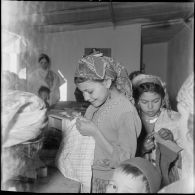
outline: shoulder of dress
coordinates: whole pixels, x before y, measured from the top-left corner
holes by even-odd
[[[90,104],[86,110],[85,115],[86,119],[87,118],[91,116],[97,109],[93,106],[91,105]]]
[[[180,117],[180,113],[176,111],[172,110],[167,110],[166,108],[165,112],[166,110],[166,113],[170,119],[174,120],[178,120]]]

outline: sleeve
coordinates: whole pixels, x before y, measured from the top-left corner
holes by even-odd
[[[84,113],[84,117],[90,120],[92,120],[94,112],[97,111],[97,108],[96,108],[91,105],[90,104],[86,110],[85,115]]]
[[[60,87],[60,79],[58,75],[54,72],[52,70],[53,77],[54,75],[54,80],[53,85],[51,89],[52,91],[55,90],[55,89]]]
[[[136,113],[130,112],[126,112],[121,115],[118,120],[118,142],[112,143],[113,147],[112,160],[115,165],[119,164],[120,162],[135,156],[136,151],[137,147],[137,139],[141,131],[141,121],[139,117]]]
[[[60,85],[60,79],[56,73],[54,72],[52,72],[52,73],[54,77],[54,82],[52,88],[49,90],[51,91],[50,94],[50,105],[52,105],[59,101],[60,99],[60,87],[59,89]]]

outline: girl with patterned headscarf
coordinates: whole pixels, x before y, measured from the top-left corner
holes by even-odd
[[[143,127],[141,134],[138,140],[139,146],[137,153],[137,155],[146,158],[152,162],[156,166],[160,166],[163,175],[162,185],[167,185],[167,184],[179,179],[179,175],[178,170],[175,165],[178,154],[174,155],[169,159],[167,158],[166,166],[163,165],[163,171],[161,167],[162,163],[159,159],[159,151],[162,159],[162,150],[166,151],[158,146],[158,140],[165,140],[172,143],[177,141],[177,137],[176,133],[178,129],[178,125],[179,113],[176,112],[170,109],[169,100],[165,84],[158,76],[142,74],[140,74],[132,80],[133,88],[133,96],[135,100],[135,103],[142,121]],[[170,169],[170,163],[172,167]]]
[[[120,162],[135,156],[137,145],[137,137],[139,136],[141,129],[141,122],[135,107],[134,107],[133,103],[131,84],[126,70],[122,65],[111,58],[98,54],[95,55],[90,55],[82,58],[79,62],[75,75],[75,83],[84,96],[85,100],[90,102],[90,105],[87,110],[84,117],[77,120],[76,124],[77,128],[82,135],[93,137],[95,141],[94,159],[92,165],[92,181],[91,192],[105,192],[109,180],[113,170]]]

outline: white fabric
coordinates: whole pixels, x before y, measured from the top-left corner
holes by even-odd
[[[64,129],[63,130],[63,138],[56,160],[56,164],[58,168],[64,176],[73,180],[77,181],[81,183],[81,192],[84,193],[89,193],[91,188],[91,185],[92,171],[91,167],[93,163],[94,157],[95,141],[93,137],[86,136],[82,136],[77,129],[76,126],[75,121],[76,123],[76,119],[75,117],[72,121],[68,119],[64,119],[66,128]]]
[[[47,122],[46,117],[46,110],[44,102],[38,97],[34,94],[17,90],[10,90],[3,96],[2,101],[2,134],[4,139],[5,137],[5,142],[3,143],[3,147],[9,147],[29,140],[35,138],[41,133],[41,129],[46,126]]]

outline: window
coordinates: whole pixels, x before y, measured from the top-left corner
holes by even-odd
[[[62,71],[58,70],[59,75],[60,75],[64,82],[60,87],[60,100],[58,101],[67,101],[67,80],[61,72]]]

